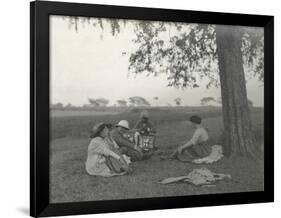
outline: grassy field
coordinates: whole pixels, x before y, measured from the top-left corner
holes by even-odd
[[[244,158],[232,159],[224,158],[218,162],[211,165],[198,165],[176,161],[162,160],[156,155],[150,159],[145,161],[133,163],[134,172],[132,174],[119,177],[109,178],[104,178],[86,175],[85,167],[85,163],[87,155],[87,148],[90,140],[87,136],[93,124],[102,121],[114,123],[121,119],[126,119],[133,123],[138,119],[139,114],[134,112],[126,113],[121,113],[74,116],[53,116],[51,119],[51,155],[50,190],[51,203],[119,199],[187,195],[216,193],[254,191],[263,190],[263,160],[252,161]],[[173,110],[175,111],[153,111],[150,113],[158,131],[158,135],[156,143],[163,151],[171,151],[190,137],[191,137],[192,131],[185,121],[189,116],[189,111]],[[178,176],[185,175],[192,170],[201,167],[206,167],[215,172],[222,173],[230,173],[233,179],[229,181],[221,181],[217,183],[216,187],[198,187],[188,184],[180,184],[161,185],[158,181],[171,176]],[[211,111],[199,111],[204,119],[204,124],[209,130],[212,143],[218,143],[221,135],[222,125],[221,113],[218,109]],[[262,146],[263,136],[263,112],[252,112],[252,118],[255,129],[255,133],[258,139],[257,146]]]

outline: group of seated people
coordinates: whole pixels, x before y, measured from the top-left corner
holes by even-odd
[[[114,127],[110,124],[104,123],[98,123],[92,128],[91,141],[88,147],[88,154],[86,164],[86,171],[91,175],[109,177],[119,175],[123,175],[132,172],[132,169],[130,165],[131,162],[144,160],[149,158],[154,152],[158,148],[154,146],[154,142],[156,131],[152,123],[149,119],[148,112],[146,111],[141,113],[141,119],[136,124],[134,128],[130,130],[128,121],[124,120],[119,121]],[[195,130],[192,138],[174,151],[170,156],[170,158],[176,158],[180,160],[186,161],[205,156],[209,154],[210,150],[206,143],[209,137],[207,131],[201,124],[202,119],[198,116],[194,115],[189,120],[191,124],[195,127]]]

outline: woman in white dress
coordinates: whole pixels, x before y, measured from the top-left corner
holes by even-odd
[[[120,162],[120,166],[122,164],[127,165],[127,163],[125,163],[124,158],[119,154],[110,149],[110,145],[108,144],[107,139],[109,133],[109,129],[105,123],[99,123],[93,127],[92,134],[92,139],[89,145],[88,150],[87,160],[85,166],[86,164],[86,170],[88,174],[93,175],[100,176],[109,177],[117,175],[123,175],[127,172],[125,170],[122,172],[118,173],[114,172],[108,164],[108,159],[112,158]]]

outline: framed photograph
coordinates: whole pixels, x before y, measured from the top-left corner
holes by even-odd
[[[273,105],[274,51],[273,16],[209,12],[69,3],[36,1],[30,3],[30,55],[31,83],[30,180],[30,215],[35,217],[177,208],[268,202],[274,201],[274,140]]]

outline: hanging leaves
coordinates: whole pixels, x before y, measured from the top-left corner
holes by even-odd
[[[137,75],[143,73],[150,75],[156,76],[161,73],[167,74],[168,86],[172,86],[177,88],[198,87],[198,82],[202,80],[208,80],[206,86],[208,88],[212,86],[219,86],[218,61],[216,42],[216,38],[215,25],[201,24],[194,24],[167,22],[143,21],[132,21],[115,19],[91,18],[69,17],[69,27],[74,26],[75,31],[78,32],[80,23],[89,23],[96,28],[98,26],[103,32],[105,25],[109,26],[111,34],[115,36],[121,32],[122,28],[125,29],[126,23],[131,22],[134,27],[135,38],[131,41],[137,45],[137,50],[130,54],[128,69],[130,73]],[[242,46],[241,50],[243,55],[244,67],[249,73],[250,77],[258,77],[260,81],[263,81],[264,75],[263,71],[264,67],[264,43],[263,32],[252,28],[243,28],[244,34],[242,38]],[[103,33],[100,34],[102,39]]]

